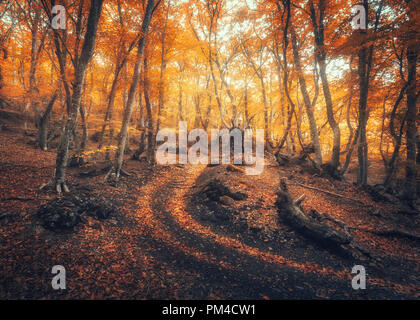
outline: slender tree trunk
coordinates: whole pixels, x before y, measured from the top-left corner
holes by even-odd
[[[327,116],[329,124],[333,132],[333,145],[331,163],[331,172],[334,176],[338,174],[338,168],[340,164],[340,157],[341,135],[339,126],[334,117],[332,100],[328,81],[326,71],[326,66],[324,54],[323,54],[318,57],[319,70],[323,88],[324,96],[326,102]]]
[[[346,172],[350,163],[351,159],[354,149],[358,142],[359,134],[359,127],[357,127],[356,132],[350,145],[346,155],[345,161],[340,171],[340,175],[343,176]]]
[[[357,178],[357,185],[367,186],[368,168],[368,147],[366,133],[366,129],[368,118],[367,104],[371,70],[372,66],[373,48],[373,43],[368,47],[366,43],[367,31],[362,29],[357,31],[360,35],[361,39],[360,47],[358,54],[358,63],[359,85],[360,94],[359,99],[359,118],[358,131],[359,135],[358,140],[358,156],[359,166]],[[375,34],[377,31],[380,17],[383,5],[383,0],[382,0],[376,13],[376,17],[374,29]],[[365,20],[365,25],[368,26],[368,1],[364,0],[363,4],[366,13]]]
[[[84,84],[86,69],[93,55],[97,31],[97,27],[102,9],[103,0],[92,0],[88,18],[86,32],[80,57],[75,70],[74,78],[73,91],[69,115],[64,131],[62,135],[58,149],[56,161],[56,169],[53,184],[55,185],[57,192],[68,191],[68,189],[65,178],[65,173],[67,165],[70,140],[71,136],[75,129],[77,122],[77,117],[79,110],[81,101],[82,89]]]
[[[352,91],[350,88],[350,94],[349,94],[346,117],[346,123],[349,131],[349,135],[347,143],[345,153],[346,151],[346,155],[349,151],[353,140],[354,133],[354,130],[351,123],[351,119],[350,116],[351,112],[352,96]]]
[[[214,74],[212,58],[211,57],[211,49],[209,49],[209,63],[212,77],[213,81],[213,86],[216,99],[222,124],[227,128],[231,127],[229,126],[224,118],[222,102],[221,103],[221,98],[220,98],[217,86],[217,82]]]
[[[278,12],[281,14],[284,25],[282,28],[283,39],[282,43],[282,47],[283,65],[281,62],[279,51],[279,42],[277,41],[274,43],[276,44],[274,54],[276,58],[277,71],[278,71],[280,81],[280,85],[282,104],[282,110],[284,107],[284,94],[285,94],[290,105],[290,109],[288,105],[288,114],[287,125],[284,131],[283,136],[279,143],[276,147],[275,153],[276,157],[279,153],[285,142],[287,142],[288,153],[292,148],[292,136],[290,132],[291,127],[292,123],[292,118],[294,113],[295,105],[290,96],[288,88],[289,70],[288,66],[287,53],[288,43],[289,45],[288,32],[291,16],[290,1],[288,0],[281,1],[282,2],[287,14],[286,13],[286,18],[284,21],[284,13],[279,2],[276,3]],[[281,75],[281,71],[283,71],[283,78]],[[281,64],[283,66],[283,70],[281,70]]]
[[[292,39],[292,45],[294,61],[296,69],[298,74],[299,82],[309,123],[310,130],[311,140],[314,146],[315,153],[315,157],[314,161],[318,166],[322,166],[322,156],[319,139],[317,126],[313,110],[313,107],[307,90],[306,81],[303,74],[300,58],[298,50],[297,41],[295,32],[292,29],[291,33]]]
[[[206,89],[208,100],[207,109],[205,115],[205,116],[204,120],[202,116],[201,120],[202,118],[202,125],[204,129],[205,130],[207,131],[208,126],[210,122],[210,115],[212,107],[212,94],[209,92],[210,78],[208,78],[206,84]]]
[[[319,0],[319,15],[318,20],[313,2],[312,0],[309,2],[310,8],[310,12],[313,28],[315,47],[315,57],[319,67],[320,74],[326,105],[327,115],[328,121],[333,132],[333,143],[332,156],[330,164],[330,173],[334,176],[338,176],[338,168],[340,160],[340,129],[334,117],[332,100],[327,76],[326,71],[326,59],[324,39],[324,23],[325,7],[326,5],[325,0]]]
[[[202,119],[200,107],[200,94],[196,94],[193,98],[195,110],[195,112],[194,127],[197,128],[201,125],[202,121]]]
[[[289,105],[287,107],[287,117],[286,119],[285,106],[285,92],[286,88],[285,87],[284,82],[286,78],[285,71],[284,72],[283,77],[281,73],[280,60],[276,63],[279,80],[280,102],[281,107],[282,123],[285,129],[282,137],[276,149],[276,153],[280,152],[280,151],[283,146],[286,142],[287,153],[290,154],[291,152],[291,144],[289,134],[292,125],[292,121],[294,109],[294,106],[292,111]],[[277,59],[281,59],[278,56]]]
[[[139,129],[141,129],[141,133],[140,133],[138,149],[136,151],[133,156],[134,159],[136,159],[140,160],[140,155],[144,152],[145,148],[145,139],[146,135],[145,130],[145,124],[144,109],[145,109],[142,103],[142,99],[141,92],[139,92],[140,110],[140,116],[138,124]]]
[[[179,117],[180,121],[184,121],[185,119],[184,120],[183,103],[183,93],[181,81],[180,79],[178,82],[178,107]]]
[[[143,58],[144,49],[147,35],[154,8],[155,0],[148,0],[145,13],[142,24],[141,31],[141,37],[138,43],[137,55],[135,65],[134,67],[132,80],[129,91],[126,106],[124,110],[124,113],[122,125],[119,136],[119,140],[118,147],[113,168],[111,170],[107,175],[106,178],[113,172],[117,180],[119,179],[120,173],[122,167],[125,148],[128,135],[128,130],[131,117],[136,90],[139,80],[141,59]]]
[[[38,36],[40,23],[40,12],[41,11],[37,10],[32,22],[31,29],[31,48],[29,76],[28,101],[26,108],[27,111],[33,109],[34,115],[34,121],[36,128],[40,122],[40,117],[39,102],[36,74],[40,54],[45,40],[46,32],[42,35],[41,40],[38,40]],[[25,116],[25,121],[24,125],[26,131],[27,125],[27,119]]]
[[[83,152],[85,149],[88,137],[88,131],[86,115],[86,110],[84,105],[82,103],[80,107],[80,111],[82,130],[82,136],[79,148],[79,153]]]
[[[165,42],[168,23],[170,5],[170,1],[167,8],[164,27],[162,31],[161,38],[161,63],[160,67],[159,90],[159,96],[158,111],[156,123],[156,135],[160,128],[161,120],[165,102],[165,81],[164,74],[166,69],[167,63],[165,56],[166,54],[166,47]]]
[[[48,138],[48,128],[51,112],[53,108],[54,103],[58,96],[58,91],[55,91],[48,104],[44,113],[40,118],[38,127],[39,143],[40,148],[45,151],[47,150]]]
[[[416,159],[416,142],[417,129],[416,125],[417,113],[416,99],[417,101],[416,82],[416,74],[417,70],[416,68],[418,57],[418,44],[417,31],[412,27],[408,39],[409,42],[406,55],[407,61],[407,69],[408,71],[406,97],[407,95],[407,105],[406,148],[407,152],[406,161],[406,176],[404,190],[404,197],[411,206],[415,206],[416,194],[416,178],[417,174]],[[414,5],[411,1],[410,4],[409,10],[410,20],[414,20],[413,16],[415,12]]]
[[[244,119],[245,123],[244,128],[246,129],[250,128],[250,120],[248,106],[248,86],[246,83],[244,91]]]
[[[345,161],[339,172],[340,176],[344,176],[344,175],[347,170],[353,151],[354,147],[357,142],[357,131],[355,135],[350,116],[351,114],[351,110],[353,95],[353,71],[352,69],[353,55],[350,60],[349,67],[350,74],[349,85],[349,93],[347,109],[346,120],[347,125],[349,132],[349,136],[348,141],[346,147],[346,156]]]
[[[360,89],[359,106],[359,120],[358,131],[359,135],[358,142],[358,156],[359,166],[357,178],[357,184],[365,186],[367,185],[368,165],[368,157],[367,159],[368,148],[366,136],[366,128],[368,116],[367,109],[368,88],[369,84],[369,76],[367,73],[367,49],[365,45],[363,45],[358,54],[358,58],[359,60],[358,64],[359,84]]]
[[[149,82],[148,63],[148,59],[147,54],[144,58],[144,91],[145,103],[147,114],[147,135],[146,133],[147,141],[147,158],[150,164],[154,165],[154,151],[155,147],[154,140],[155,142],[154,135],[154,129],[153,125],[154,123],[153,118],[152,107],[150,102],[149,91]],[[182,95],[181,98],[182,100]]]
[[[266,90],[265,86],[264,79],[261,74],[258,74],[258,76],[260,80],[262,97],[263,97],[264,113],[264,127],[266,146],[272,145],[270,144],[271,138],[270,140],[271,136],[269,129],[268,109],[267,98],[266,94]]]
[[[122,65],[117,63],[115,70],[114,77],[108,97],[108,101],[107,108],[105,115],[104,120],[99,138],[99,144],[98,149],[101,149],[103,145],[103,138],[105,133],[106,125],[110,126],[112,112],[114,104],[116,94],[117,90],[117,85],[119,77],[119,74],[122,68]]]
[[[401,145],[404,125],[407,117],[407,112],[405,115],[400,126],[399,135],[395,131],[395,118],[398,107],[403,98],[408,85],[407,82],[401,89],[398,97],[395,102],[391,113],[390,122],[390,131],[392,136],[394,140],[394,148],[393,153],[390,160],[387,165],[386,174],[383,185],[388,186],[391,182],[393,177],[396,170],[396,164],[399,157],[399,153]]]

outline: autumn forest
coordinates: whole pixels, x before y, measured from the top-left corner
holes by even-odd
[[[0,299],[266,299],[419,299],[419,204],[420,123],[419,108],[420,0],[330,0],[2,0],[0,9]]]

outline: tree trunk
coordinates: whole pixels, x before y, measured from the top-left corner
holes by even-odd
[[[82,104],[80,107],[80,111],[82,130],[82,137],[79,148],[79,153],[83,152],[85,149],[88,137],[88,132],[87,123],[85,106]]]
[[[144,91],[145,103],[147,114],[147,135],[146,133],[147,141],[147,159],[150,164],[154,165],[154,151],[155,147],[154,140],[155,142],[154,135],[152,107],[150,102],[149,91],[148,57],[145,55],[144,62]],[[180,109],[180,113],[182,116],[182,109]],[[182,100],[182,94],[181,96],[181,102]],[[183,118],[180,119],[183,121]],[[181,104],[182,107],[182,101]]]
[[[368,35],[367,31],[362,29],[358,31],[360,34],[361,40],[360,47],[358,54],[358,60],[359,88],[360,92],[359,101],[359,118],[358,131],[359,135],[358,140],[358,152],[359,168],[357,178],[357,185],[367,186],[368,168],[368,147],[366,135],[366,129],[368,118],[367,104],[371,70],[372,66],[373,48],[373,43],[368,47],[366,43]],[[375,34],[377,31],[380,17],[384,1],[382,0],[376,13],[374,32]],[[365,25],[368,26],[368,1],[364,0],[363,5],[366,13],[365,20]]]
[[[322,156],[319,139],[317,126],[313,110],[313,107],[307,90],[306,81],[304,77],[301,65],[300,58],[298,50],[297,41],[295,33],[293,29],[291,32],[292,38],[292,43],[293,55],[296,69],[298,74],[299,82],[309,123],[311,139],[314,146],[315,152],[315,160],[316,165],[321,166],[322,164]]]
[[[45,151],[47,150],[48,138],[48,129],[49,121],[52,109],[55,101],[58,96],[58,91],[55,91],[48,104],[46,109],[44,113],[40,118],[38,127],[39,143],[40,148]]]
[[[141,31],[141,37],[138,43],[137,55],[135,65],[134,67],[132,80],[129,91],[126,106],[124,110],[124,113],[122,125],[119,136],[119,140],[118,147],[113,168],[111,170],[107,175],[106,178],[112,173],[114,173],[117,181],[119,179],[120,173],[122,167],[125,148],[128,135],[128,130],[131,117],[136,90],[139,80],[141,59],[143,58],[143,54],[145,46],[146,37],[148,33],[149,26],[152,16],[154,8],[155,0],[148,0],[147,5],[142,24]]]
[[[328,121],[331,128],[333,132],[333,145],[331,163],[331,173],[334,177],[338,175],[338,168],[340,164],[340,156],[341,136],[340,129],[338,124],[335,120],[333,110],[332,100],[327,77],[326,70],[326,66],[324,54],[323,54],[318,57],[319,70],[323,88],[324,96],[326,102],[327,114]]]
[[[68,191],[68,189],[65,178],[65,174],[68,158],[69,145],[71,136],[75,129],[77,122],[77,116],[79,111],[83,86],[84,84],[86,69],[93,55],[97,31],[97,27],[102,9],[103,0],[92,0],[88,18],[86,32],[80,57],[76,67],[74,76],[73,93],[72,95],[69,116],[65,126],[64,132],[62,135],[58,149],[56,161],[56,169],[53,184],[59,194],[62,191]]]
[[[111,120],[112,116],[112,112],[114,104],[117,89],[118,77],[119,79],[119,74],[123,66],[117,62],[117,64],[115,70],[114,77],[108,97],[108,102],[107,109],[105,114],[104,121],[99,138],[99,144],[98,149],[101,149],[103,145],[103,139],[105,131],[107,125],[110,125]]]
[[[178,107],[179,119],[180,121],[184,121],[185,119],[184,120],[183,103],[183,93],[181,80],[178,80]]]
[[[319,0],[319,17],[318,22],[314,6],[313,1],[310,1],[310,12],[313,28],[315,47],[315,58],[319,66],[319,68],[326,106],[328,121],[333,132],[333,143],[332,156],[330,164],[330,173],[334,176],[338,176],[338,168],[340,160],[340,129],[334,117],[332,100],[327,76],[326,71],[326,59],[324,39],[324,30],[325,0]]]
[[[357,142],[357,138],[358,132],[354,133],[354,128],[352,127],[350,115],[351,115],[351,110],[353,95],[353,68],[352,70],[353,54],[350,59],[349,68],[350,73],[349,86],[349,93],[347,109],[346,120],[347,125],[349,132],[349,136],[345,151],[346,155],[345,162],[343,166],[340,169],[339,176],[343,177],[347,169],[355,146]]]
[[[196,94],[193,98],[193,100],[195,108],[195,113],[194,128],[198,128],[201,124],[202,122],[202,118],[200,106],[200,94]]]
[[[407,61],[407,69],[408,71],[406,97],[407,95],[407,110],[406,145],[407,154],[406,165],[406,176],[404,190],[404,197],[411,206],[415,206],[416,196],[416,178],[417,174],[416,161],[416,142],[417,129],[416,124],[417,114],[416,99],[417,101],[416,86],[416,66],[418,58],[418,41],[416,29],[411,28],[408,40],[409,42],[406,55]],[[413,16],[415,12],[413,5],[410,5],[409,11],[410,19],[411,20],[415,18]]]
[[[365,45],[359,50],[358,57],[359,61],[358,63],[359,85],[360,89],[359,106],[359,118],[358,131],[359,135],[358,140],[358,159],[359,165],[357,179],[357,184],[364,186],[367,185],[368,165],[368,161],[367,156],[368,152],[368,148],[366,136],[366,128],[368,116],[367,109],[368,88],[369,84],[369,76],[367,73],[367,49]]]
[[[266,142],[267,147],[271,145],[271,136],[269,124],[268,109],[267,99],[265,86],[264,79],[264,78],[261,73],[261,69],[258,74],[259,80],[260,78],[261,90],[263,99],[264,111],[264,131],[265,133],[264,138]]]
[[[170,5],[170,1],[166,11],[165,22],[164,27],[161,34],[161,63],[160,67],[159,90],[159,96],[158,111],[156,123],[156,135],[160,128],[162,114],[164,110],[165,98],[165,81],[164,74],[166,69],[167,63],[165,56],[166,54],[166,48],[165,44],[168,22]]]
[[[38,89],[36,83],[36,73],[40,54],[43,47],[46,34],[46,32],[43,34],[41,40],[38,40],[38,36],[41,16],[40,14],[40,10],[37,10],[35,16],[32,21],[31,30],[31,48],[29,78],[28,98],[27,111],[33,109],[34,115],[34,122],[36,127],[40,122],[40,112],[38,107],[39,105]],[[27,127],[26,116],[24,126],[26,131]]]
[[[391,134],[394,139],[394,148],[393,153],[389,162],[387,163],[386,174],[383,185],[388,186],[391,182],[393,177],[396,170],[396,163],[399,157],[399,152],[401,145],[404,125],[407,117],[407,112],[404,117],[401,123],[399,133],[398,135],[395,131],[395,125],[394,123],[397,109],[404,96],[404,94],[407,88],[408,82],[401,89],[398,97],[394,105],[391,113],[390,124],[390,130]]]

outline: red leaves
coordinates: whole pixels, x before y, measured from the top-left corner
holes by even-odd
[[[9,285],[4,298],[77,298],[81,299],[136,298],[223,298],[232,297],[241,284],[233,281],[228,274],[245,274],[251,278],[267,283],[278,281],[288,283],[304,272],[309,279],[298,285],[304,290],[310,290],[318,298],[350,295],[339,288],[329,289],[335,282],[326,282],[321,291],[312,283],[322,275],[329,281],[349,281],[351,274],[339,257],[333,257],[301,240],[290,231],[292,238],[281,241],[277,238],[267,241],[250,243],[243,241],[244,234],[239,232],[231,233],[223,229],[215,229],[198,221],[188,207],[190,188],[208,168],[199,167],[159,169],[151,176],[137,164],[129,170],[138,173],[138,177],[125,180],[126,185],[116,188],[103,184],[101,177],[91,178],[89,182],[102,196],[116,198],[121,204],[122,215],[114,218],[119,224],[113,224],[108,221],[92,221],[69,234],[53,234],[39,227],[31,215],[41,202],[18,202],[1,208],[1,212],[11,208],[28,213],[0,221],[0,233],[5,240],[0,243],[0,273]],[[229,186],[234,191],[246,192],[249,196],[240,206],[250,207],[247,218],[253,226],[262,226],[261,233],[272,232],[275,237],[289,231],[278,221],[274,201],[279,176],[288,174],[273,167],[268,167],[260,177],[242,176],[238,180],[232,179]],[[305,209],[314,209],[328,213],[350,225],[370,227],[375,227],[378,218],[368,213],[366,208],[339,200],[290,184],[290,190],[295,195],[306,194]],[[354,232],[359,242],[385,256],[403,257],[406,263],[412,265],[418,262],[418,255],[407,241],[381,237],[362,232]],[[33,191],[33,198],[40,194],[31,187],[22,183],[44,174],[41,168],[32,167],[18,172],[14,165],[2,170],[0,183],[10,196],[26,194]],[[412,296],[416,295],[416,286],[373,276],[369,280],[369,286],[379,287]],[[68,291],[59,293],[50,289],[51,267],[56,264],[65,265],[68,276]],[[326,179],[312,178],[305,182],[326,190],[338,189],[369,204],[371,200],[352,187],[336,182],[334,189]],[[16,163],[29,161],[35,151],[16,141],[17,137],[9,137],[8,148],[13,145],[16,155],[7,161]],[[220,279],[224,284],[208,281],[208,275],[200,268],[200,264],[212,266],[221,274]],[[47,165],[53,165],[53,159],[46,153],[42,153],[40,161]],[[171,182],[175,178],[183,181],[185,188],[170,188]],[[265,268],[277,270],[271,277],[263,276]],[[270,294],[259,292],[260,299],[271,299]],[[255,260],[266,267],[262,269],[254,269]],[[198,240],[194,242],[189,241],[186,234],[191,234]],[[295,179],[309,179],[304,175],[294,174]],[[222,253],[218,248],[227,248],[230,254]],[[186,263],[184,259],[191,259],[197,263]],[[381,210],[391,210],[391,207],[381,206]],[[141,188],[138,181],[147,181]],[[295,288],[289,287],[291,297]],[[321,258],[314,259],[313,251]],[[414,275],[406,270],[408,278]]]

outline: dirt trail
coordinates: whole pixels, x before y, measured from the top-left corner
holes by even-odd
[[[224,296],[239,299],[253,298],[258,299],[262,298],[279,299],[290,298],[305,299],[329,297],[334,298],[358,298],[366,296],[352,289],[350,272],[346,270],[336,270],[309,262],[303,263],[294,261],[280,255],[245,244],[223,232],[216,232],[207,226],[201,224],[190,214],[188,206],[191,196],[196,191],[195,182],[207,167],[187,165],[183,168],[174,167],[170,173],[158,176],[141,190],[142,195],[137,201],[141,209],[136,214],[136,219],[146,233],[150,234],[150,241],[160,254],[160,259],[172,262],[172,266],[182,272],[188,271],[196,275],[193,286],[197,288],[202,287],[204,296],[196,298],[208,298],[207,293],[218,289]],[[379,287],[371,290],[371,294],[395,298],[399,294]]]
[[[16,135],[3,133],[0,137],[0,144],[8,153],[0,157],[0,189],[5,197],[32,197],[31,201],[8,201],[1,203],[0,214],[10,212],[10,217],[0,220],[0,298],[11,299],[25,298],[34,299],[227,299],[297,299],[326,298],[345,299],[418,298],[419,287],[416,275],[418,246],[413,242],[379,238],[366,238],[364,243],[376,248],[379,254],[384,255],[387,249],[391,248],[385,275],[373,274],[368,266],[367,290],[352,290],[350,269],[356,262],[343,260],[309,241],[278,221],[273,199],[279,175],[302,179],[306,178],[289,168],[267,166],[261,175],[252,177],[226,171],[222,166],[210,168],[202,165],[158,166],[152,169],[143,162],[127,160],[124,168],[133,174],[124,178],[116,185],[104,183],[103,176],[83,179],[78,175],[87,168],[69,169],[68,176],[73,190],[87,188],[97,195],[118,201],[120,212],[112,219],[81,224],[72,231],[55,233],[42,228],[35,215],[37,209],[44,201],[39,199],[58,196],[52,192],[38,190],[38,186],[49,179],[52,173],[55,159],[53,152],[43,152],[28,145],[26,139]],[[249,199],[238,202],[264,226],[274,224],[277,230],[269,240],[259,237],[266,234],[266,229],[238,230],[229,220],[216,224],[202,220],[195,195],[203,183],[214,177],[225,177],[232,185],[247,193]],[[290,184],[294,197],[306,191],[307,200],[303,205],[320,210],[327,210],[350,224],[374,224],[376,220],[367,220],[368,213],[348,203],[336,203],[337,199],[329,199],[322,194]],[[56,264],[65,265],[68,278],[68,289],[62,292],[51,290],[51,267]],[[352,190],[343,185],[341,191],[353,196]],[[322,182],[318,177],[312,182],[317,185]],[[271,219],[259,220],[265,214]],[[328,189],[328,181],[321,188]]]

